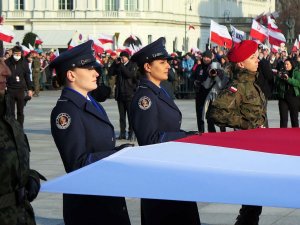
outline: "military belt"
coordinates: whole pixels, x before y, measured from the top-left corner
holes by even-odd
[[[15,206],[21,204],[25,202],[26,195],[25,194],[25,189],[26,188],[22,187],[13,192],[0,196],[0,209],[12,206]]]

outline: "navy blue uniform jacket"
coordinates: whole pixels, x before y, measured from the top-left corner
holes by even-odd
[[[182,114],[174,102],[172,98],[168,95],[164,89],[160,88],[148,80],[142,79],[133,99],[131,107],[131,117],[133,128],[137,138],[139,145],[146,145],[165,142],[186,137],[185,132],[180,130],[182,118]],[[141,199],[141,217],[142,225],[181,225],[185,224],[194,225],[200,225],[200,221],[196,202],[162,200],[146,199]],[[146,100],[147,105],[141,103]]]
[[[69,88],[65,88],[62,92],[61,96],[51,114],[51,132],[64,164],[66,172],[70,172],[117,152],[114,150],[115,144],[115,135],[114,128],[101,105],[97,103],[98,109],[82,95]],[[63,199],[63,212],[65,224],[79,225],[80,224],[102,224],[113,225],[117,224],[126,225],[130,225],[129,218],[124,198],[99,196],[79,195],[64,194]],[[63,116],[65,119],[65,123],[59,121]]]
[[[171,97],[163,89],[158,87],[150,81],[145,79],[141,79],[139,86],[132,100],[131,109],[131,119],[134,131],[136,135],[139,145],[146,145],[165,142],[182,138],[186,137],[186,133],[180,130],[182,119],[182,115],[180,111],[176,105]],[[150,106],[143,108],[141,105],[141,101],[146,98],[149,102]]]

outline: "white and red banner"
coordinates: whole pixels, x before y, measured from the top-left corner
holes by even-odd
[[[281,43],[286,43],[286,40],[284,35],[280,32],[275,31],[273,30],[269,30],[269,43],[272,45],[280,46]]]
[[[23,53],[24,56],[28,55],[31,51],[31,50],[24,45],[21,45],[21,46]]]
[[[230,35],[226,26],[218,24],[212,20],[211,19],[210,30],[210,37],[211,41],[219,45],[220,46],[224,46],[227,48],[231,48],[232,46],[232,39]]]
[[[275,20],[270,17],[272,16],[268,16],[268,29],[271,30],[279,32],[282,32],[275,23]]]
[[[261,129],[245,130],[215,133],[205,133],[201,136],[197,135],[176,141],[139,147],[127,148],[97,162],[68,174],[42,184],[41,192],[47,192],[95,195],[161,199],[208,202],[296,208],[300,208],[300,198],[299,194],[300,180],[300,154],[298,142],[300,134],[300,128],[267,128]]]
[[[232,37],[233,42],[235,43],[239,43],[243,40],[245,40],[246,36],[245,32],[238,29],[231,25],[230,25]]]
[[[271,50],[274,54],[275,53],[279,52],[280,48],[279,46],[273,45],[272,44]]]
[[[99,34],[98,37],[98,39],[102,44],[113,43],[113,42],[114,38],[113,40],[114,35],[103,34]]]
[[[37,36],[36,35],[35,44],[40,45],[44,42]]]
[[[2,26],[4,25],[0,25],[0,40],[4,41],[5,42],[12,43],[13,38],[14,40],[15,35],[12,31],[7,29]]]
[[[250,32],[250,36],[253,38],[259,40],[262,44],[268,36],[268,29],[259,23],[255,20],[253,20]]]
[[[293,46],[291,51],[293,52],[297,52],[299,49],[299,42],[297,38],[296,38]]]

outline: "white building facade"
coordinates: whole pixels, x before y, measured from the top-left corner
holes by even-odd
[[[136,35],[141,41],[144,46],[162,36],[166,38],[168,51],[181,51],[188,50],[194,46],[204,51],[208,43],[210,31],[210,20],[212,19],[218,23],[227,25],[227,28],[231,24],[247,32],[251,29],[252,18],[264,12],[271,12],[275,11],[275,0],[2,0],[2,14],[5,19],[5,26],[14,31],[16,36],[13,44],[4,44],[8,47],[12,46],[16,41],[22,42],[25,33],[32,32],[36,34],[44,41],[43,48],[66,48],[68,43],[76,31],[82,34],[84,39],[89,35],[96,37],[99,34],[107,34],[115,36],[115,47],[122,46],[125,39],[131,35]],[[189,29],[189,25],[193,25],[194,29]],[[184,41],[186,37],[186,47]]]

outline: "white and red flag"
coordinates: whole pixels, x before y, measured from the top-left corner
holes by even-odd
[[[282,32],[278,27],[275,22],[275,20],[270,17],[272,16],[268,16],[268,29],[271,30],[279,32]]]
[[[291,51],[293,52],[297,52],[299,49],[299,42],[297,38],[296,38],[293,46]]]
[[[98,37],[98,39],[102,44],[113,43],[113,39],[114,41],[113,37],[115,36],[111,35],[105,34],[100,34]]]
[[[299,188],[300,184],[300,155],[298,142],[300,134],[300,128],[267,128],[263,129],[244,130],[228,132],[210,133],[205,133],[200,136],[196,135],[184,139],[158,144],[127,148],[99,161],[68,174],[42,184],[41,192],[48,192],[91,195],[112,196],[191,201],[268,206],[277,207],[300,208]]]
[[[37,36],[36,35],[35,44],[40,45],[44,42]]]
[[[271,50],[274,54],[275,53],[279,52],[280,47],[275,45],[272,45]]]
[[[23,53],[24,56],[28,55],[31,51],[31,50],[24,45],[21,45],[21,46]]]
[[[12,43],[13,38],[14,40],[15,35],[12,31],[7,29],[2,26],[4,25],[0,25],[0,40],[4,41],[5,42]]]
[[[272,45],[280,46],[281,43],[286,43],[286,40],[284,36],[281,32],[279,32],[272,30],[269,29],[269,43]]]
[[[210,37],[211,41],[221,46],[225,46],[225,47],[230,49],[232,46],[232,39],[230,35],[226,26],[218,24],[212,20],[211,19],[210,30]]]
[[[193,25],[189,24],[188,29],[188,30],[192,30],[190,29],[195,30],[195,27]]]
[[[250,36],[253,38],[259,40],[262,44],[268,36],[268,29],[259,23],[255,20],[253,20],[250,32]]]
[[[244,41],[246,36],[245,32],[238,29],[231,25],[230,25],[232,37],[233,42],[236,43],[240,43],[243,39]]]

